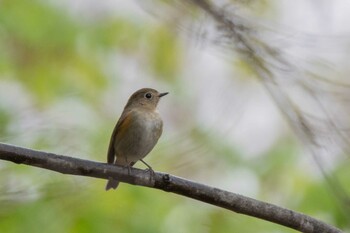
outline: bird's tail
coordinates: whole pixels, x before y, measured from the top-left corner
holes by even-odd
[[[110,177],[105,188],[106,192],[107,191],[112,188],[115,189],[118,187],[119,183],[120,182],[111,178]]]
[[[107,184],[105,188],[106,192],[107,191],[112,188],[115,189],[117,188],[120,182],[118,180],[112,179],[114,178],[109,177]],[[125,160],[124,159],[118,160],[118,157],[115,163],[115,164],[128,167],[129,170],[131,166],[132,167],[135,163],[136,162],[129,162],[131,163],[125,162]]]

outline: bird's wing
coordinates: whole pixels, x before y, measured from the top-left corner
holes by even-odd
[[[121,138],[128,128],[131,121],[132,116],[131,115],[131,111],[127,112],[125,112],[120,118],[117,123],[114,129],[110,140],[107,156],[107,162],[111,164],[113,164],[115,159],[115,148],[114,143],[115,145],[115,140],[117,140]]]

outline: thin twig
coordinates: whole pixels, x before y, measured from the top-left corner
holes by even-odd
[[[86,160],[40,151],[0,143],[0,159],[10,161],[19,164],[24,164],[55,171],[60,173],[106,179],[112,177],[130,184],[144,186],[178,194],[184,196],[204,202],[242,214],[248,215],[291,228],[306,233],[341,233],[339,229],[306,215],[271,204],[209,186],[161,172],[155,172],[154,176],[150,176],[149,172],[135,168],[131,168],[130,175],[127,168]]]

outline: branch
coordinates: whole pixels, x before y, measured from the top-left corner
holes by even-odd
[[[130,174],[128,174],[128,169],[124,167],[74,158],[66,156],[23,148],[15,146],[0,143],[0,159],[10,161],[19,164],[24,164],[55,171],[60,173],[106,179],[113,177],[120,181],[135,185],[144,186],[178,194],[184,196],[204,202],[233,211],[234,212],[255,217],[285,226],[306,233],[319,233],[323,232],[332,233],[341,233],[339,229],[306,215],[271,204],[233,193],[164,173],[156,172],[152,179],[149,173],[137,168],[131,168]]]

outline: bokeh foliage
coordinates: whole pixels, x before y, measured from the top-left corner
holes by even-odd
[[[183,85],[185,90],[189,83],[177,77],[181,74],[184,49],[175,34],[163,24],[140,24],[128,18],[115,16],[88,21],[81,20],[59,7],[38,1],[5,0],[0,2],[0,86],[2,91],[0,105],[0,140],[10,143],[104,161],[110,134],[116,117],[114,108],[121,109],[123,102],[105,100],[120,94],[109,96],[105,94],[111,88],[119,88],[122,84],[121,72],[110,73],[106,59],[112,57],[113,64],[118,68],[121,57],[135,57],[145,68],[146,73],[164,86],[171,87],[176,82],[176,88]],[[105,181],[87,178],[66,176],[35,168],[0,162],[0,232],[21,232],[133,232],[294,232],[283,227],[256,219],[243,216],[174,195],[153,190],[124,184],[115,192],[104,192]],[[160,169],[205,182],[210,179],[212,186],[226,178],[221,170],[229,174],[231,170],[244,168],[258,181],[255,197],[309,214],[341,227],[349,227],[347,220],[323,178],[310,176],[307,170],[301,168],[298,163],[301,151],[295,139],[289,135],[280,138],[269,151],[257,158],[245,157],[244,152],[213,130],[203,129],[200,124],[194,124],[174,138],[167,138],[152,152],[151,163]],[[173,96],[181,102],[186,113],[191,107],[192,102],[185,103],[180,97]],[[348,177],[349,170],[343,164],[336,172]],[[178,151],[172,147],[181,147]],[[347,177],[343,182],[350,182]],[[182,125],[178,123],[175,129]],[[162,158],[167,153],[168,158]]]

